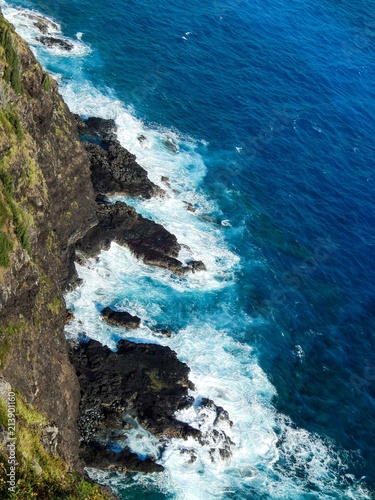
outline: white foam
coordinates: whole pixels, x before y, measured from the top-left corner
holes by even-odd
[[[91,48],[86,44],[81,41],[81,36],[76,39],[70,39],[62,34],[61,26],[58,22],[51,18],[42,14],[37,11],[18,7],[14,8],[7,2],[0,0],[0,5],[2,9],[4,17],[13,24],[18,34],[25,40],[26,40],[36,54],[39,55],[44,52],[52,56],[65,58],[76,57],[81,57],[85,56],[91,52]],[[72,45],[72,49],[68,51],[56,46],[52,47],[48,47],[42,44],[37,38],[43,36],[53,36],[67,42]],[[34,23],[40,21],[48,28],[48,33],[42,33]]]
[[[182,137],[177,132],[160,128],[149,128],[143,122],[132,115],[129,108],[112,96],[106,96],[88,84],[83,85],[70,82],[62,83],[60,89],[71,110],[83,116],[98,116],[104,118],[112,118],[116,121],[118,138],[123,146],[136,155],[138,163],[146,169],[151,180],[166,192],[166,196],[149,200],[124,200],[131,204],[143,215],[163,224],[169,231],[176,235],[180,244],[184,245],[180,257],[184,261],[193,260],[203,260],[209,273],[196,273],[190,281],[198,283],[218,277],[217,286],[221,286],[218,282],[232,275],[240,259],[229,250],[219,225],[230,226],[230,222],[221,216],[217,205],[213,200],[209,200],[199,189],[206,172],[202,157],[196,152],[197,142],[189,137]],[[181,149],[178,154],[171,152],[164,141],[166,137]],[[194,207],[195,213],[188,210],[189,203]],[[146,140],[138,140],[142,135]],[[162,177],[169,179],[163,182]]]
[[[79,275],[85,280],[83,286],[67,296],[67,305],[74,308],[76,319],[66,327],[68,336],[75,337],[82,331],[113,348],[120,337],[127,337],[134,341],[163,343],[177,352],[180,359],[188,364],[191,369],[190,377],[196,388],[191,393],[197,401],[206,396],[226,410],[234,424],[231,428],[225,420],[214,425],[214,413],[208,409],[204,411],[197,405],[178,413],[177,417],[202,431],[208,442],[204,447],[193,439],[171,439],[159,461],[167,470],[160,476],[151,480],[154,487],[162,488],[177,499],[225,498],[230,491],[236,491],[240,498],[252,498],[251,489],[274,498],[300,499],[306,494],[306,484],[313,484],[319,492],[315,498],[326,498],[330,494],[341,494],[337,484],[345,474],[345,467],[331,443],[294,426],[290,420],[276,413],[271,400],[277,393],[260,367],[252,348],[232,339],[227,329],[219,327],[226,322],[225,313],[218,307],[214,316],[205,310],[204,296],[212,294],[212,288],[197,290],[187,280],[178,278],[178,287],[168,271],[147,266],[133,257],[129,251],[113,244],[109,251],[101,254],[99,261],[91,260],[88,267],[78,266]],[[176,330],[170,338],[155,335],[150,327],[163,313],[172,327],[180,313],[167,299],[176,295],[183,300],[189,300],[189,292],[202,299],[196,311],[189,314],[187,327]],[[140,316],[143,320],[140,329],[128,333],[122,329],[109,326],[100,319],[99,309],[108,304]],[[232,448],[232,456],[225,460],[220,459],[217,450],[223,443],[221,436],[215,441],[211,433],[214,428],[225,433],[235,444]],[[132,436],[130,447],[141,455],[157,453],[158,444],[147,439],[141,442]],[[360,486],[347,487],[345,495],[350,498],[370,498]],[[248,319],[237,316],[236,321],[250,325]],[[287,467],[276,465],[281,458]],[[302,469],[305,475],[304,480],[299,476]],[[216,446],[215,454],[209,451]]]

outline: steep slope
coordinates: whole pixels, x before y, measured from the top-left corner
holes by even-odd
[[[76,423],[80,394],[77,378],[68,358],[66,343],[63,332],[65,308],[62,292],[72,275],[74,244],[87,228],[96,223],[89,164],[86,152],[79,141],[75,121],[58,92],[56,83],[44,72],[26,44],[14,31],[11,25],[0,15],[0,371],[3,394],[8,383],[17,392],[20,434],[22,429],[39,443],[47,452],[56,452],[70,468],[77,466],[79,438]],[[30,457],[20,436],[18,453],[20,460],[26,462]],[[39,418],[30,420],[20,406],[31,411],[36,408]],[[4,403],[1,404],[1,425],[5,424]],[[41,464],[34,466],[38,473]]]

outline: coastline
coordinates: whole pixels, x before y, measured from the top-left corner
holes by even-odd
[[[186,171],[179,167],[194,149],[177,135],[167,130],[156,133],[132,120],[124,119],[122,104],[90,90],[86,106],[86,94],[72,84],[69,95],[69,84],[61,78],[62,87],[73,110],[85,117],[95,116],[96,104],[103,117],[116,119],[119,143],[137,154],[138,160],[117,147],[114,135],[103,148],[103,138],[85,139],[82,145],[91,164],[90,177],[97,168],[95,193],[91,194],[92,214],[87,213],[90,229],[70,236],[68,260],[70,291],[65,297],[72,314],[65,328],[66,335],[73,344],[90,336],[115,352],[119,341],[126,338],[137,344],[159,344],[178,353],[178,358],[191,368],[189,395],[197,401],[177,414],[177,418],[196,428],[202,425],[211,432],[217,413],[214,406],[198,404],[207,396],[227,411],[234,426],[226,425],[235,445],[229,461],[212,461],[210,441],[202,445],[199,440],[172,436],[166,445],[126,420],[124,430],[127,440],[112,440],[113,454],[104,453],[102,446],[108,435],[96,449],[113,472],[119,448],[128,446],[142,458],[158,457],[157,464],[165,467],[165,471],[155,475],[168,482],[165,490],[179,498],[197,484],[198,497],[212,494],[205,487],[209,483],[218,496],[232,488],[246,497],[248,484],[253,483],[254,493],[288,490],[291,498],[298,494],[295,489],[310,492],[310,484],[327,495],[333,484],[323,478],[333,475],[336,489],[367,499],[365,488],[347,473],[345,450],[341,453],[334,441],[315,433],[301,420],[294,421],[293,411],[289,412],[274,404],[284,386],[279,382],[274,388],[272,378],[263,372],[252,342],[245,337],[247,331],[254,330],[249,322],[262,320],[265,302],[256,303],[249,318],[235,305],[238,274],[245,270],[243,261],[237,266],[236,255],[228,253],[213,235],[225,231],[227,242],[241,228],[235,222],[203,208],[202,198],[195,193],[196,179],[205,175],[204,165],[186,165]],[[310,255],[291,241],[269,219],[260,217],[251,230],[259,230],[262,244],[268,240],[282,251],[300,253],[294,262],[304,262]],[[117,155],[127,164],[140,163],[149,173],[149,182],[137,168],[131,193],[108,176]],[[303,374],[305,345],[302,341],[291,354],[297,372]],[[166,381],[145,367],[144,378],[157,388]],[[60,242],[51,233],[45,244],[48,253],[59,253]],[[59,305],[57,294],[46,302],[46,312],[56,315]],[[66,206],[59,214],[59,220],[71,219],[77,206]],[[147,480],[152,491],[164,491],[160,486],[162,479],[154,479],[152,473]],[[13,322],[6,327],[10,332],[19,329],[22,333],[30,326]],[[100,168],[104,169],[111,188],[100,185]],[[265,354],[281,347],[274,337]],[[77,49],[70,50],[59,47],[45,49],[67,54]],[[265,470],[272,470],[276,482],[269,484]],[[76,248],[77,276],[73,264],[73,243]],[[41,300],[47,299],[46,291],[37,304],[40,325]],[[129,463],[139,465],[138,458],[128,455]],[[300,483],[300,469],[310,481]],[[299,452],[308,449],[313,461]],[[168,168],[160,168],[160,160],[167,160]],[[252,259],[247,279],[252,283]],[[160,158],[155,156],[156,147],[164,151]],[[114,402],[124,409],[122,396]],[[113,174],[122,181],[120,172],[114,167]],[[111,480],[110,475],[101,477],[107,485]],[[162,250],[153,243],[155,239],[162,242]],[[286,390],[295,386],[291,377]],[[101,405],[97,404],[98,415],[103,415]],[[55,160],[48,156],[57,174]],[[100,366],[102,362],[101,354],[95,358]],[[15,120],[14,134],[20,133]],[[291,340],[287,335],[285,349]],[[28,345],[28,357],[33,349]],[[102,349],[103,358],[109,352]]]
[[[107,197],[111,194],[150,196],[166,196],[161,190],[148,180],[147,173],[117,141],[114,122],[100,119],[81,120],[72,116],[59,94],[56,83],[41,69],[28,48],[6,21],[2,19],[2,33],[8,33],[22,56],[17,66],[21,87],[14,90],[12,113],[19,113],[22,132],[14,143],[15,148],[29,144],[29,135],[39,147],[35,167],[39,176],[34,182],[35,206],[41,207],[39,178],[45,191],[42,213],[29,213],[32,223],[27,224],[28,246],[15,253],[10,249],[7,266],[11,270],[3,275],[3,293],[6,288],[8,276],[12,276],[7,295],[2,295],[2,325],[17,314],[26,318],[31,315],[33,323],[38,312],[38,339],[31,334],[26,320],[20,327],[15,326],[17,340],[11,340],[2,365],[3,387],[13,387],[30,410],[46,412],[48,422],[54,422],[53,441],[47,446],[42,439],[43,453],[62,456],[70,467],[82,472],[84,466],[89,464],[111,469],[152,472],[164,469],[153,462],[158,457],[139,458],[126,448],[116,454],[110,451],[107,444],[116,432],[123,438],[123,428],[136,418],[165,440],[169,436],[186,438],[192,436],[204,441],[204,434],[175,419],[173,415],[195,402],[186,392],[192,385],[187,378],[188,369],[169,348],[153,344],[142,347],[128,341],[112,359],[122,356],[127,359],[120,362],[120,373],[109,378],[104,363],[110,352],[96,343],[96,360],[97,382],[101,388],[106,377],[112,399],[118,397],[122,399],[112,403],[118,414],[108,414],[108,405],[102,392],[95,394],[95,383],[87,384],[82,377],[83,365],[76,369],[79,376],[81,397],[77,393],[77,378],[72,372],[61,335],[65,317],[64,302],[61,295],[66,287],[73,288],[78,284],[74,269],[76,254],[83,263],[88,257],[95,256],[114,240],[129,247],[132,252],[148,264],[160,266],[178,274],[206,270],[203,262],[191,260],[184,264],[177,259],[180,249],[177,239],[162,226],[137,214],[134,209],[119,201],[112,204]],[[57,344],[69,374],[53,384],[56,395],[42,385],[49,384],[53,374],[46,381],[44,365],[55,365]],[[9,163],[1,168],[3,192],[7,196],[7,182],[15,183],[14,173],[23,178],[16,154],[12,153]],[[29,279],[38,303],[28,300],[21,301],[18,292],[24,279]],[[51,339],[51,353],[46,355],[45,334],[52,313],[59,336]],[[218,444],[218,454],[225,458],[230,455],[230,441],[223,431],[215,431],[223,435]],[[90,342],[74,346],[71,350],[71,360],[76,366]],[[217,413],[217,420],[228,419],[227,413],[210,400],[200,402]],[[31,380],[27,365],[21,368],[19,359],[33,355],[34,376]],[[21,208],[25,203],[22,187],[17,186],[10,192]],[[56,185],[56,179],[63,179],[59,169],[47,171],[49,164],[60,165],[64,170],[64,180],[69,187]],[[113,393],[113,383],[119,375],[125,385],[123,395]],[[123,374],[121,366],[127,365],[134,350],[137,356],[129,375]],[[43,365],[35,356],[33,344],[42,342]],[[18,272],[20,259],[32,275],[28,278]],[[28,106],[31,118],[19,112],[26,100],[33,103]],[[45,111],[38,126],[32,124],[35,115],[40,114],[42,105]],[[78,413],[79,400],[86,405],[84,410],[91,420]],[[42,291],[37,290],[41,272],[46,272]],[[49,227],[53,222],[55,228],[44,235],[37,226]],[[58,147],[49,147],[45,135],[59,142]],[[20,495],[22,479],[18,478],[13,493]],[[79,176],[65,176],[68,168],[79,172]],[[137,392],[134,392],[134,373],[139,377]],[[129,322],[117,321],[116,325],[129,328]],[[43,477],[44,472],[34,457],[35,466]],[[105,411],[100,418],[97,413],[98,403]],[[111,428],[111,437],[103,435],[103,429]],[[57,415],[55,406],[66,404],[66,410],[59,409]],[[42,427],[35,436],[36,441],[44,432]],[[136,394],[145,401],[135,404]],[[46,247],[50,259],[40,253]],[[22,444],[17,456],[22,463]],[[39,141],[40,133],[44,134],[43,147]],[[54,212],[61,221],[52,222]],[[6,144],[5,154],[3,158],[10,155]],[[108,420],[102,428],[96,424]],[[61,263],[56,268],[55,255]],[[81,438],[77,439],[77,423]],[[78,143],[78,131],[83,142]],[[43,492],[43,482],[37,486]],[[130,328],[139,327],[139,321]],[[25,351],[24,342],[30,344]],[[141,368],[143,357],[146,366]],[[66,197],[61,201],[61,191]],[[47,316],[38,311],[48,311]],[[171,335],[166,329],[162,334]],[[55,298],[49,303],[51,295]]]

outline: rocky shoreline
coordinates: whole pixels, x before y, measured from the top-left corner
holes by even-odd
[[[170,233],[161,225],[138,214],[135,209],[123,202],[111,203],[109,196],[118,195],[147,198],[154,196],[165,196],[164,191],[149,180],[147,173],[136,161],[135,157],[119,144],[116,135],[116,127],[114,121],[97,118],[90,118],[85,121],[76,116],[79,131],[90,160],[92,185],[96,195],[96,212],[97,222],[76,245],[76,250],[87,257],[96,256],[102,249],[108,249],[112,241],[129,247],[133,254],[148,264],[166,268],[177,274],[184,274],[190,271],[205,270],[204,262],[194,260],[184,264],[177,258],[181,248],[175,236]]]
[[[210,438],[199,430],[175,418],[175,413],[196,404],[200,409],[209,408],[220,418],[230,421],[226,412],[207,399],[197,403],[188,393],[195,388],[188,377],[189,369],[170,348],[155,344],[139,344],[125,340],[120,341],[115,352],[95,341],[85,338],[70,349],[70,359],[76,371],[81,391],[81,397],[78,427],[82,439],[80,457],[86,466],[104,469],[116,469],[120,471],[161,472],[164,468],[155,462],[158,457],[151,456],[142,460],[126,447],[118,452],[112,451],[111,446],[124,440],[133,420],[159,439],[162,448],[172,437],[186,439],[191,436],[202,446],[208,444]],[[146,171],[136,162],[136,158],[124,149],[117,140],[115,122],[92,117],[86,120],[76,117],[81,138],[89,155],[91,168],[91,178],[96,197],[96,211],[97,223],[75,244],[76,254],[82,259],[95,256],[103,249],[107,249],[112,241],[128,247],[136,257],[141,258],[145,263],[165,268],[176,274],[206,270],[202,261],[195,261],[184,264],[178,260],[180,246],[175,236],[168,232],[163,226],[141,216],[134,209],[123,202],[112,203],[108,197],[115,194],[148,198],[152,196],[165,196],[164,192],[149,180]],[[124,311],[116,311],[106,306],[102,311],[102,319],[111,325],[126,329],[139,328],[141,319]],[[232,443],[223,431],[216,431],[212,455],[224,459],[230,456]],[[170,336],[170,332],[162,330],[163,334]]]
[[[68,473],[76,470],[83,476],[85,466],[126,471],[162,471],[157,456],[142,459],[124,446],[114,452],[110,444],[123,442],[130,427],[137,422],[154,435],[162,449],[171,438],[193,438],[198,446],[208,446],[212,460],[222,460],[230,456],[232,444],[222,428],[230,428],[229,415],[210,400],[195,401],[191,395],[193,387],[188,377],[189,369],[170,348],[154,344],[138,344],[127,341],[120,342],[116,353],[88,338],[69,349],[64,334],[64,323],[74,320],[74,312],[66,311],[63,295],[66,290],[79,284],[74,262],[96,257],[114,241],[129,248],[132,253],[147,264],[162,267],[177,275],[206,270],[202,261],[182,262],[179,257],[181,247],[175,236],[159,224],[142,216],[124,202],[113,203],[110,198],[115,195],[147,198],[168,196],[164,191],[149,180],[147,173],[117,140],[115,122],[98,118],[84,120],[71,114],[59,93],[56,82],[41,68],[29,48],[0,13],[0,82],[6,102],[0,112],[0,235],[2,244],[0,258],[0,375],[3,386],[16,390],[22,410],[19,420],[20,499],[26,489],[39,498],[80,498],[76,493],[82,479]],[[138,327],[142,319],[122,311],[111,310],[104,305],[101,318],[117,328],[133,329]],[[191,408],[204,419],[208,414],[214,423],[212,432],[191,427],[175,418],[175,411]],[[41,43],[60,44],[51,38],[58,27],[41,17],[28,14],[44,38]],[[6,440],[0,438],[0,496],[5,494],[7,453]],[[87,498],[109,498],[98,493],[95,485]],[[5,418],[4,397],[0,395],[0,418]],[[179,153],[171,141],[165,144],[175,155]],[[194,462],[194,451],[181,449]],[[162,330],[154,333],[170,337],[171,331]],[[168,178],[160,181],[167,186]]]

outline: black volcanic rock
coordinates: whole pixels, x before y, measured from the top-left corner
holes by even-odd
[[[48,47],[57,47],[67,51],[71,51],[73,48],[73,44],[63,39],[51,36],[38,36],[40,37],[36,37],[36,40],[40,42],[44,45]]]
[[[193,399],[188,394],[188,389],[193,387],[188,378],[189,370],[187,365],[179,361],[175,353],[167,347],[153,344],[138,344],[122,339],[118,344],[118,351],[114,352],[93,339],[88,342],[81,344],[71,351],[70,358],[78,376],[82,394],[78,424],[83,441],[87,444],[93,441],[108,440],[113,432],[124,427],[124,414],[137,419],[147,429],[159,437],[175,437],[200,436],[201,432],[174,418],[175,411],[191,406]]]
[[[91,166],[91,177],[94,188],[97,193],[113,194],[120,193],[129,196],[139,196],[145,198],[150,198],[153,196],[162,194],[162,190],[149,180],[146,170],[136,162],[136,157],[124,148],[117,139],[115,121],[92,117],[85,121],[81,119],[77,118],[78,125],[82,138],[85,142],[85,146],[90,158]]]
[[[162,194],[162,190],[148,179],[147,173],[136,161],[136,157],[123,148],[117,139],[116,132],[116,125],[114,120],[91,117],[85,120],[75,115],[76,122],[90,159],[91,167],[91,178],[96,194],[98,224],[86,233],[76,248],[78,252],[82,252],[88,256],[95,256],[103,249],[108,249],[112,240],[121,245],[127,245],[136,256],[143,259],[146,264],[154,265],[166,268],[178,274],[183,274],[190,271],[205,270],[205,265],[200,261],[190,261],[185,268],[177,258],[181,247],[178,243],[176,237],[167,231],[163,226],[141,216],[133,208],[122,202],[111,203],[107,196],[115,193],[146,198]]]
[[[115,311],[108,307],[102,310],[102,316],[105,321],[109,324],[116,326],[121,326],[130,329],[134,329],[139,327],[141,319],[137,316],[132,316],[130,313],[121,311]]]
[[[112,141],[117,141],[117,136],[116,131],[117,129],[115,121],[112,119],[105,119],[97,117],[90,117],[84,121],[79,115],[75,115],[80,133],[85,137],[91,141],[95,142],[99,139],[105,143],[108,143]]]
[[[110,469],[115,468],[121,472],[142,472],[146,473],[157,472],[161,472],[165,469],[163,466],[156,463],[150,458],[144,460],[140,460],[137,455],[126,448],[122,451],[118,453],[113,452],[95,443],[90,443],[89,446],[84,446],[80,453],[80,457],[84,462],[87,467],[92,467],[100,469]]]
[[[98,204],[96,213],[99,223],[94,227],[90,229],[77,245],[76,249],[89,256],[95,256],[103,249],[108,249],[112,241],[129,247],[136,256],[143,259],[145,263],[167,268],[178,274],[182,274],[190,270],[189,267],[182,267],[182,263],[177,258],[180,248],[175,236],[168,232],[163,226],[141,216],[134,209],[123,202],[109,203],[102,202]]]
[[[187,265],[191,268],[193,272],[201,270],[201,271],[205,271],[206,269],[206,268],[205,264],[201,261],[193,261],[195,260],[188,262]]]

